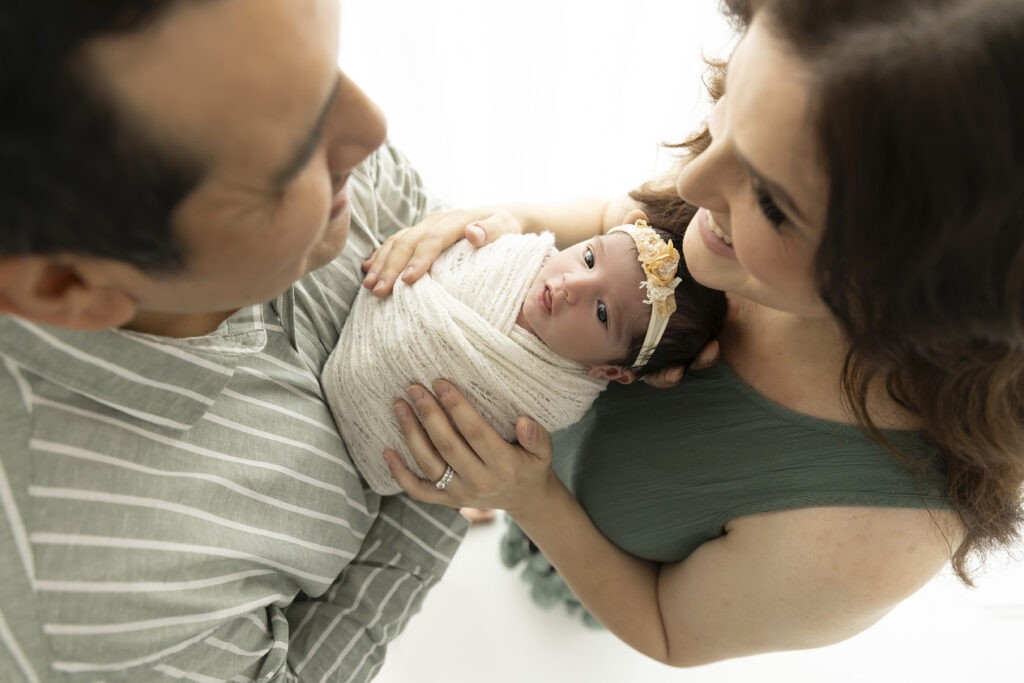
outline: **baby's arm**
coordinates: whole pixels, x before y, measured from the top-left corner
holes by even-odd
[[[442,251],[465,236],[476,247],[492,242],[503,234],[550,231],[555,234],[557,247],[562,248],[626,222],[627,216],[640,208],[640,204],[625,194],[611,199],[585,198],[546,204],[519,203],[432,213],[421,223],[391,235],[362,265],[366,275],[363,284],[379,297],[388,295],[400,274],[405,283],[413,282],[423,275]]]

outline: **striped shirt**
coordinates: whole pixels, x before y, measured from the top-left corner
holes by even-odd
[[[444,572],[466,529],[456,511],[415,502],[404,496],[378,497],[357,476],[325,402],[318,379],[360,284],[360,262],[386,234],[419,221],[434,206],[404,158],[386,143],[351,176],[352,229],[345,251],[331,264],[301,279],[275,301],[237,311],[214,332],[201,338],[171,339],[115,330],[86,333],[51,328],[0,315],[0,681],[157,681],[177,678],[192,681],[368,681],[381,666],[385,650]]]

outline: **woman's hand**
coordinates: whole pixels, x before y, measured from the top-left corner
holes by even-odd
[[[473,209],[433,212],[417,225],[399,231],[391,236],[363,262],[362,269],[366,274],[363,284],[377,296],[386,296],[390,294],[399,274],[408,285],[424,275],[442,251],[465,236],[475,247],[480,247],[507,233],[519,233],[523,232],[521,222],[507,211],[490,207]]]
[[[405,466],[394,451],[386,451],[384,455],[397,481],[412,498],[430,503],[439,503],[454,507],[465,506],[506,510],[515,516],[517,510],[528,510],[536,500],[543,500],[551,486],[557,486],[557,478],[551,468],[552,450],[550,436],[540,425],[527,418],[520,418],[516,425],[517,444],[508,443],[474,410],[458,390],[447,381],[440,380],[433,385],[437,398],[421,385],[415,385],[408,390],[416,415],[405,401],[399,401],[393,406],[410,451],[420,468],[431,479],[422,481]],[[434,485],[445,472],[447,466],[451,466],[456,474],[442,491]]]

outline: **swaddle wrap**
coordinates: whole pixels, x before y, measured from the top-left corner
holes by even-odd
[[[398,281],[390,297],[378,298],[362,287],[356,298],[337,345],[324,367],[321,380],[324,392],[354,463],[375,492],[387,495],[401,492],[381,454],[391,447],[416,474],[425,477],[409,453],[391,408],[396,399],[407,398],[406,389],[416,381],[429,388],[436,379],[451,379],[478,412],[508,441],[515,440],[514,425],[519,416],[530,416],[549,431],[561,429],[579,420],[608,382],[587,377],[587,366],[557,355],[531,333],[515,324],[528,290],[547,258],[555,252],[552,235],[507,235],[477,250],[464,239],[441,254],[426,275],[410,286]]]

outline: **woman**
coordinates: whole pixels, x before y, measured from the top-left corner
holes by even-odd
[[[395,410],[412,452],[431,481],[420,481],[387,455],[402,488],[424,501],[505,509],[545,554],[596,618],[631,646],[660,661],[682,667],[766,651],[814,647],[840,641],[866,628],[931,578],[949,560],[965,582],[971,554],[1009,543],[1019,537],[1024,457],[1024,126],[1018,112],[1024,97],[1024,5],[1017,0],[765,0],[734,8],[747,31],[730,60],[724,91],[709,121],[709,136],[691,141],[689,157],[670,183],[656,182],[608,206],[514,207],[479,225],[486,212],[457,212],[410,230],[381,249],[366,281],[385,294],[401,267],[414,280],[441,247],[465,233],[479,244],[513,225],[553,227],[568,239],[620,222],[641,201],[648,206],[672,185],[690,207],[684,254],[694,278],[729,295],[730,315],[720,341],[721,363],[662,393],[621,388],[603,397],[580,427],[558,445],[564,483],[551,471],[551,441],[533,422],[519,420],[516,445],[502,442],[448,382],[409,390],[418,419],[403,402]],[[434,486],[450,466],[455,475],[444,489]]]

